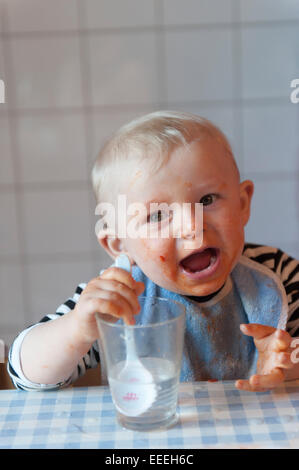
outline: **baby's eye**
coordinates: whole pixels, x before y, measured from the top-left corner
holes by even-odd
[[[147,222],[160,222],[167,217],[168,217],[168,214],[164,211],[159,210],[155,212],[148,215],[147,220]]]
[[[200,203],[201,203],[205,206],[212,204],[217,197],[217,195],[215,194],[209,194],[204,196],[200,199]]]

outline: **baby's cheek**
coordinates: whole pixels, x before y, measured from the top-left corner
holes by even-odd
[[[234,213],[230,212],[225,213],[219,222],[222,229],[222,233],[225,233],[228,238],[229,236],[232,240],[236,237],[238,237],[242,234],[243,230],[243,227],[240,221],[240,217],[239,217],[238,213]]]
[[[148,271],[148,273],[153,280],[156,279],[157,281],[166,278],[171,280],[175,280],[175,265],[176,253],[175,255],[173,244],[171,240],[164,239],[158,240],[147,240],[143,239],[141,242],[143,255],[141,255],[143,260],[140,260],[140,267],[142,262]]]
[[[170,244],[168,239],[164,239],[160,238],[154,239],[148,238],[146,239],[142,239],[140,240],[143,248],[147,255],[151,257],[151,259],[156,260],[161,260],[165,261],[171,251],[171,244]]]
[[[168,245],[171,244],[161,244],[155,251],[155,259],[159,268],[160,275],[164,280],[168,279],[170,281],[175,281],[177,276],[176,253],[174,247]]]
[[[230,214],[228,214],[222,221],[221,227],[219,227],[220,233],[222,234],[222,238],[227,248],[231,254],[232,258],[237,258],[241,255],[243,247],[244,241],[244,229],[241,223],[239,218]]]

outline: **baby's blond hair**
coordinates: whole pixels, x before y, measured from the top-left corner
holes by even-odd
[[[230,156],[237,171],[239,177],[239,171],[236,164],[231,147],[228,140],[221,130],[208,120],[202,117],[190,113],[173,111],[157,111],[136,119],[123,126],[108,140],[99,153],[92,171],[92,184],[96,196],[97,202],[101,201],[109,186],[109,179],[113,174],[113,170],[117,167],[120,162],[136,159],[142,160],[145,159],[153,164],[152,171],[157,171],[168,160],[170,152],[176,146],[186,146],[191,143],[204,137],[209,137],[217,140],[224,147],[226,155]]]

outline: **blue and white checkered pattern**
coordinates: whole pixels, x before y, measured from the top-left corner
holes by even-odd
[[[175,426],[164,431],[140,432],[125,430],[117,423],[109,389],[105,387],[71,388],[57,391],[29,392],[10,390],[0,392],[0,448],[51,448],[84,448],[127,449],[150,448],[154,449],[211,448],[299,448],[299,381],[289,382],[272,392],[255,393],[236,390],[232,381],[212,383],[208,382],[186,383],[180,384],[178,409],[179,419]]]

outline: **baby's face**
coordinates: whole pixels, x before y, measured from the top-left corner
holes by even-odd
[[[160,237],[126,238],[123,242],[124,249],[148,277],[157,284],[171,291],[186,295],[204,296],[216,291],[223,285],[242,253],[244,242],[244,229],[249,217],[250,202],[254,186],[250,180],[240,184],[238,174],[230,158],[225,153],[223,146],[209,138],[201,142],[193,142],[188,149],[181,147],[175,149],[171,154],[168,162],[154,175],[148,172],[145,164],[141,163],[131,171],[130,181],[124,189],[128,203],[141,202],[149,207],[148,202],[190,203],[192,208],[199,202],[203,204],[203,239],[200,247],[197,237],[192,239],[192,229],[195,225],[195,212],[193,209],[190,229],[182,227],[180,238],[172,236],[166,238]],[[148,217],[139,223],[151,224],[164,223],[162,213]],[[192,260],[186,258],[192,254]],[[159,223],[159,215],[163,221]]]

